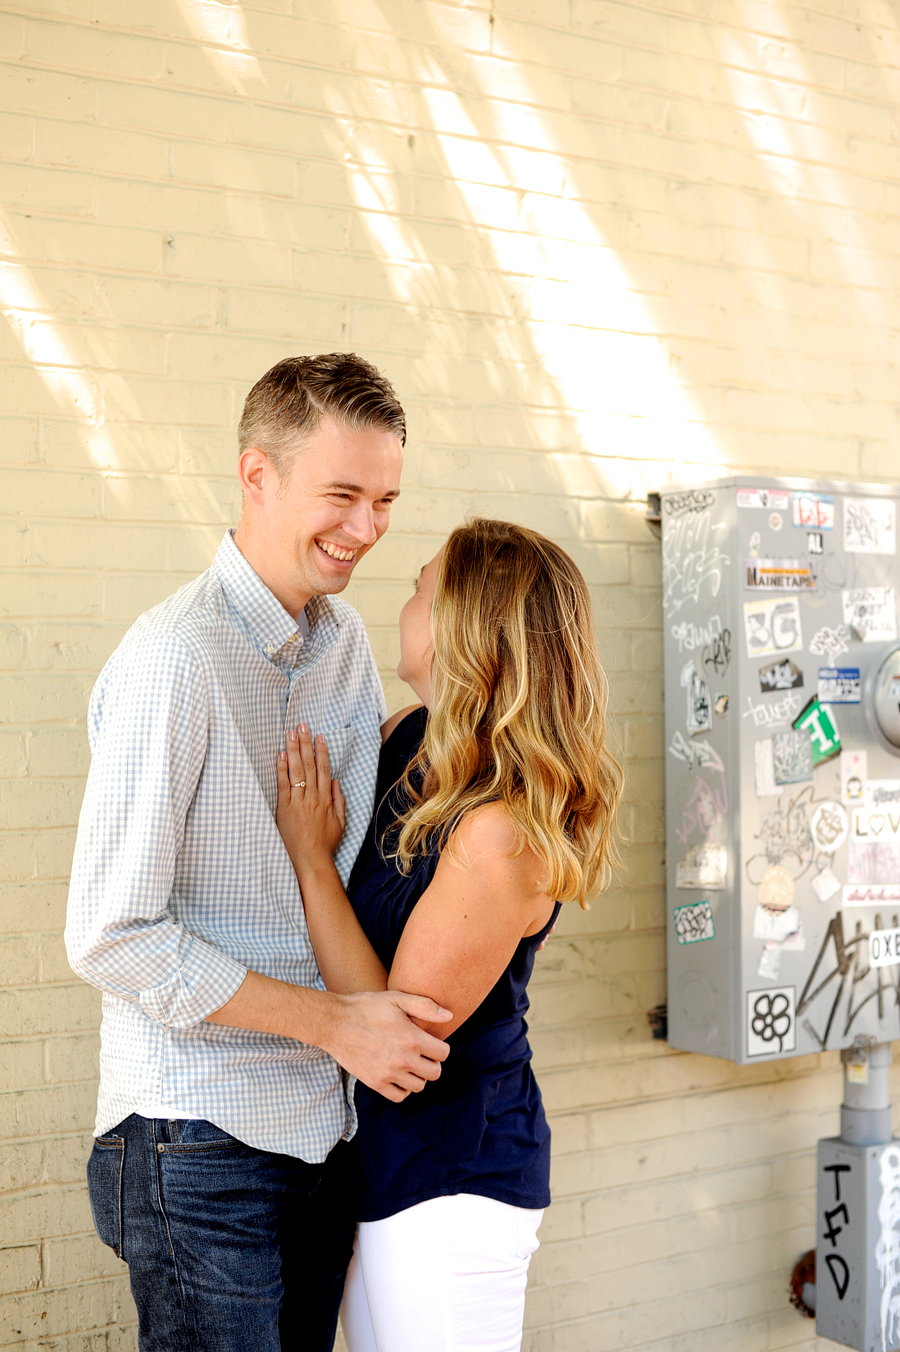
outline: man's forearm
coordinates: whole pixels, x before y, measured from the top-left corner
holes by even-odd
[[[369,1087],[394,1101],[401,1101],[411,1092],[422,1090],[426,1081],[436,1079],[449,1050],[447,1044],[411,1022],[413,1018],[436,1024],[449,1020],[453,1015],[428,998],[395,991],[382,991],[340,994],[293,985],[250,971],[235,994],[220,1009],[207,1016],[207,1021],[289,1037],[322,1049]]]
[[[222,1006],[208,1016],[206,1021],[285,1036],[328,1051],[339,1020],[334,997],[325,992],[307,987],[294,985],[249,970],[244,980],[233,996]]]

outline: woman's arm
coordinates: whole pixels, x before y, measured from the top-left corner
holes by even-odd
[[[287,739],[287,751],[280,754],[277,764],[278,801],[275,820],[294,867],[303,900],[314,955],[328,990],[339,994],[383,990],[387,987],[387,973],[367,939],[350,904],[334,864],[333,855],[344,829],[345,809],[339,782],[331,779],[327,746],[323,737],[317,737],[315,753],[309,729],[302,723],[297,732],[290,730]]]
[[[469,814],[452,835],[439,860],[433,880],[416,905],[404,929],[389,976],[369,944],[344,891],[332,859],[343,828],[344,806],[338,782],[331,780],[327,746],[320,736],[313,747],[308,729],[301,725],[297,734],[288,734],[287,751],[278,758],[278,825],[298,877],[314,951],[327,988],[340,993],[387,988],[413,994],[425,994],[453,1012],[453,1020],[440,1024],[414,1019],[425,1030],[445,1038],[470,1016],[501,977],[522,937],[537,932],[548,922],[555,904],[540,887],[547,869],[527,845],[517,852],[517,835],[502,804],[488,804]]]
[[[490,803],[467,815],[451,837],[440,858],[434,878],[415,907],[405,927],[389,975],[388,988],[428,994],[453,1012],[453,1019],[439,1026],[423,1020],[415,1020],[423,1029],[447,1037],[471,1015],[502,975],[522,938],[538,932],[550,919],[555,902],[541,890],[546,868],[527,845],[516,854],[517,835],[502,804]]]

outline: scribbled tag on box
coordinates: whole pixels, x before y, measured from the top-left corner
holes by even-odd
[[[895,595],[893,588],[877,587],[846,589],[841,593],[844,621],[854,635],[863,642],[886,641],[897,637]]]
[[[811,781],[813,773],[812,745],[810,736],[804,731],[793,730],[774,734],[772,739],[773,757],[773,776],[775,785],[784,785]]]
[[[858,553],[895,554],[895,509],[893,500],[881,498],[848,498],[844,498],[844,547],[847,552]]]
[[[790,659],[786,658],[759,669],[759,683],[761,692],[799,688],[803,687],[804,682],[802,670]]]
[[[795,492],[793,502],[793,525],[800,527],[805,527],[821,530],[833,529],[835,516],[834,497],[829,495],[801,492]]]
[[[712,906],[708,900],[703,900],[676,907],[674,911],[675,934],[678,943],[684,945],[714,939],[715,933]]]
[[[859,668],[848,668],[824,667],[818,669],[818,698],[821,704],[859,704],[861,699],[861,680]]]

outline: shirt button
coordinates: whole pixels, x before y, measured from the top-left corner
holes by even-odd
[[[297,634],[296,632],[290,636],[289,639],[290,642],[295,642],[297,638]]]
[[[267,645],[265,650],[268,656],[273,656],[276,650],[272,644]]]

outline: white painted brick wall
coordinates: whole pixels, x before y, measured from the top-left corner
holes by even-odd
[[[70,975],[61,948],[65,887],[85,769],[84,712],[94,676],[134,616],[208,564],[223,529],[236,518],[233,427],[249,383],[284,353],[356,348],[389,372],[411,414],[405,486],[391,533],[351,585],[397,705],[395,616],[414,574],[451,526],[473,510],[515,517],[550,533],[571,549],[590,581],[629,780],[625,877],[584,916],[569,908],[535,976],[533,1040],[555,1132],[554,1196],[530,1280],[526,1352],[750,1352],[827,1347],[785,1303],[792,1261],[814,1243],[813,1142],[836,1129],[841,1080],[834,1055],[739,1070],[652,1042],[644,1012],[664,998],[661,674],[658,549],[642,518],[644,493],[669,477],[743,470],[899,478],[897,394],[900,173],[900,16],[885,0],[645,0],[447,0],[270,0],[254,5],[203,0],[27,0],[0,10],[0,300],[11,321],[0,330],[0,662],[3,668],[0,803],[0,1188],[0,1346],[66,1352],[134,1352],[134,1318],[120,1263],[93,1238],[82,1177],[93,1110],[98,996]]]

